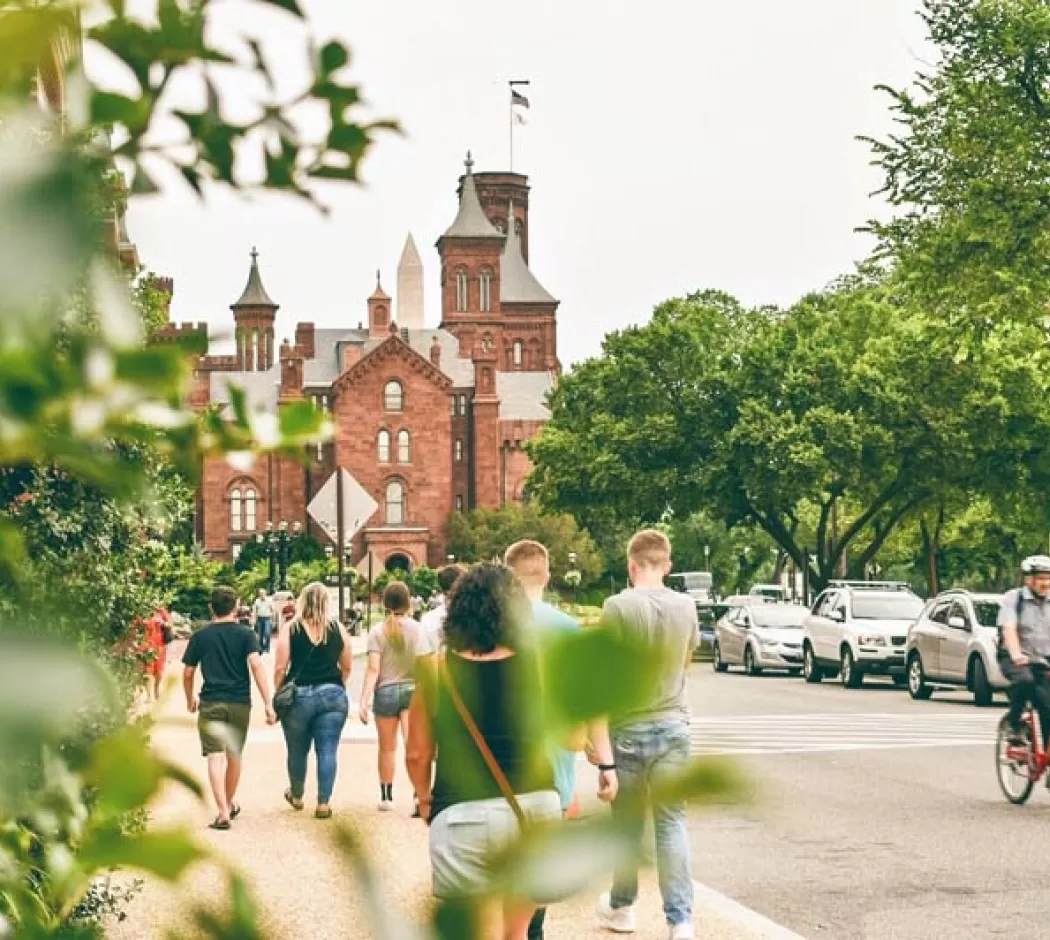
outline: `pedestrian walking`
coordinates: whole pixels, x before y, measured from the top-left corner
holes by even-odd
[[[260,650],[264,655],[270,651],[272,635],[274,612],[272,600],[268,597],[264,589],[259,589],[257,596],[252,607],[252,621],[260,642]]]
[[[631,587],[604,602],[603,624],[626,641],[645,649],[661,666],[647,701],[632,711],[612,718],[611,735],[620,789],[612,813],[640,853],[644,826],[643,805],[652,812],[655,835],[658,878],[670,940],[693,939],[693,893],[689,843],[684,802],[666,800],[651,791],[685,770],[690,760],[689,716],[686,695],[686,671],[697,642],[699,626],[695,605],[690,597],[667,588],[663,581],[671,569],[671,547],[666,535],[656,530],[643,530],[631,539],[628,549],[628,568]],[[638,892],[638,866],[632,863],[616,871],[611,892],[602,896],[598,906],[599,925],[616,932],[632,932],[636,926],[635,904]]]
[[[443,628],[447,610],[447,599],[456,583],[466,570],[463,565],[451,564],[441,568],[438,573],[438,584],[441,592],[432,597],[433,607],[423,615],[420,621],[424,632],[425,649],[420,652],[435,653],[439,652],[443,644]]]
[[[550,762],[543,751],[542,701],[539,665],[523,639],[530,608],[521,585],[508,568],[484,563],[464,574],[451,594],[445,626],[446,653],[436,658],[436,682],[429,696],[419,689],[412,702],[407,763],[424,818],[429,821],[433,892],[438,899],[471,906],[484,940],[525,940],[536,905],[528,899],[501,895],[491,883],[489,859],[515,839],[521,818],[536,824],[560,819],[561,809]]]
[[[235,798],[242,771],[242,759],[250,720],[251,706],[250,673],[265,704],[267,724],[274,724],[277,718],[271,706],[268,685],[259,652],[258,639],[252,630],[237,623],[238,597],[232,587],[220,586],[213,590],[210,601],[211,622],[191,636],[183,656],[184,672],[183,682],[188,712],[198,714],[198,727],[203,755],[207,762],[209,782],[218,813],[209,828],[227,831],[240,812]],[[198,696],[195,690],[196,673],[199,666],[203,677],[203,685]]]
[[[148,654],[152,656],[146,665],[147,691],[147,702],[158,702],[166,663],[167,647],[173,637],[170,612],[159,607],[144,624],[144,641]]]
[[[521,540],[510,546],[505,553],[504,563],[515,574],[522,585],[532,612],[528,623],[542,661],[551,642],[562,636],[580,633],[580,626],[574,619],[545,601],[544,595],[551,578],[549,554],[545,546],[534,540]],[[578,808],[576,800],[576,765],[577,751],[553,744],[548,751],[563,816],[569,816]],[[599,773],[603,799],[610,801],[615,797],[617,782],[613,756],[606,721],[593,722],[589,735],[593,750],[601,766],[607,768]],[[546,907],[539,907],[528,926],[527,940],[543,940]]]
[[[422,635],[421,625],[411,616],[411,598],[407,586],[403,582],[395,581],[388,584],[382,595],[386,616],[382,623],[370,631],[368,639],[368,665],[361,697],[359,718],[363,724],[368,724],[370,711],[374,712],[378,737],[378,767],[381,795],[379,809],[383,812],[393,810],[393,786],[399,728],[406,741],[409,729],[409,706],[415,686],[415,659],[418,654]]]
[[[286,801],[296,811],[303,810],[308,755],[313,747],[317,766],[317,792],[316,819],[328,819],[332,817],[331,801],[337,774],[339,745],[350,707],[346,689],[352,670],[352,651],[349,637],[344,626],[329,616],[329,592],[322,583],[312,582],[301,591],[295,617],[278,638],[275,657],[275,689],[291,682],[293,689],[290,706],[280,717],[286,744],[289,786],[284,795]]]

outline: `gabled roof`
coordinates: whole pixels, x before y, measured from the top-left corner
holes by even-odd
[[[466,172],[463,181],[458,212],[454,222],[444,233],[443,238],[501,238],[500,233],[488,219],[483,210],[478,196],[472,170],[472,162],[469,152],[466,163]]]
[[[543,287],[526,264],[515,223],[513,200],[508,210],[508,230],[500,264],[500,300],[504,303],[556,304],[557,300]]]
[[[253,247],[251,254],[251,265],[248,280],[240,299],[230,306],[234,309],[250,307],[266,307],[275,310],[279,307],[268,295],[262,283],[258,265],[258,251]]]
[[[361,376],[377,367],[383,360],[393,356],[404,356],[410,363],[414,371],[420,372],[441,389],[447,392],[453,387],[452,379],[423,355],[402,339],[400,333],[393,333],[372,348],[363,350],[361,359],[339,377],[333,385],[333,389],[353,384]]]

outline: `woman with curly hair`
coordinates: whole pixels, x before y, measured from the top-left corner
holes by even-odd
[[[530,822],[555,821],[562,816],[552,768],[543,744],[542,701],[538,663],[523,641],[530,610],[524,590],[510,569],[490,564],[475,567],[460,578],[450,597],[445,625],[446,654],[437,661],[437,682],[414,696],[411,709],[407,767],[418,796],[421,814],[430,824],[430,850],[434,895],[441,900],[478,903],[483,931],[476,935],[487,940],[524,940],[536,905],[517,898],[491,897],[487,858],[515,837],[522,817]],[[505,795],[499,776],[509,788],[515,804]]]

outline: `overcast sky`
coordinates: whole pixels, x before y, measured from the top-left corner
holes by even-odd
[[[333,212],[326,218],[288,196],[242,199],[213,191],[203,204],[178,188],[133,204],[128,225],[146,266],[175,279],[174,320],[207,320],[215,330],[231,328],[229,307],[245,285],[250,247],[257,244],[265,286],[278,304],[278,338],[290,337],[298,320],[329,327],[357,325],[379,268],[391,293],[405,233],[413,231],[424,259],[428,322],[439,321],[436,239],[456,214],[455,190],[465,151],[472,149],[478,170],[504,170],[508,164],[507,78],[530,78],[528,124],[517,131],[515,168],[531,179],[531,264],[542,283],[559,299],[559,352],[565,365],[598,352],[604,332],[647,320],[654,305],[671,296],[708,287],[725,289],[748,303],[787,303],[852,267],[871,245],[853,230],[881,208],[870,196],[880,181],[857,134],[881,134],[890,128],[885,99],[872,86],[907,84],[925,50],[916,0],[646,0],[534,0],[528,4],[493,0],[306,0],[316,34],[346,38],[354,50],[352,74],[365,88],[374,115],[399,118],[407,135],[381,140],[364,170],[365,186],[325,194]],[[245,27],[230,16],[216,29],[260,35],[284,74],[296,75],[289,20],[278,13]]]

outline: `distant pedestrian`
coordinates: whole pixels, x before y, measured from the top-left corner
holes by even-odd
[[[297,811],[303,808],[308,755],[313,747],[317,764],[317,802],[315,817],[326,820],[332,816],[331,801],[337,774],[339,746],[349,707],[346,689],[352,670],[352,651],[349,637],[344,627],[329,615],[329,593],[323,584],[314,581],[301,592],[296,616],[278,638],[275,659],[275,689],[287,681],[294,682],[295,692],[292,707],[282,717],[281,723],[287,748],[287,768],[289,787],[285,792],[285,800]]]
[[[612,813],[640,851],[645,821],[637,807],[648,805],[653,815],[659,883],[670,940],[693,939],[693,895],[689,840],[684,803],[665,801],[650,791],[685,770],[690,760],[690,733],[686,686],[686,671],[697,642],[699,626],[695,604],[690,597],[667,588],[663,581],[671,569],[671,547],[666,535],[656,530],[644,530],[632,537],[628,549],[628,570],[632,587],[605,601],[602,624],[625,640],[640,646],[659,660],[661,671],[648,700],[631,712],[614,718],[611,733],[620,788]],[[598,908],[599,925],[615,932],[634,932],[638,881],[637,864],[628,864],[616,872],[611,892],[601,897]]]
[[[259,589],[257,596],[252,607],[252,621],[259,638],[261,651],[264,655],[270,651],[274,615],[273,602],[267,595],[265,589]]]
[[[173,638],[170,612],[159,607],[144,624],[144,639],[148,654],[152,656],[146,666],[147,682],[147,701],[158,702],[166,664],[167,646]]]
[[[437,575],[440,592],[431,598],[433,604],[432,609],[423,615],[420,621],[424,632],[425,648],[421,652],[438,653],[443,645],[443,629],[447,611],[447,598],[458,580],[467,571],[463,565],[451,564],[441,568]]]
[[[219,830],[229,830],[231,821],[241,813],[235,797],[241,775],[243,751],[249,726],[251,707],[250,673],[265,704],[267,724],[277,721],[270,702],[269,688],[259,652],[258,639],[253,631],[237,623],[238,597],[232,587],[220,586],[213,590],[210,602],[212,622],[192,635],[184,653],[184,687],[188,712],[198,714],[198,726],[203,755],[207,761],[209,780],[218,814],[209,827]],[[195,690],[195,678],[198,665],[203,675],[203,685],[198,698]]]
[[[422,597],[418,594],[414,594],[411,599],[411,603],[412,615],[417,621],[421,618],[424,607],[424,602]]]
[[[370,708],[374,711],[379,742],[378,767],[381,796],[379,807],[381,811],[393,810],[393,788],[399,727],[407,741],[409,726],[409,706],[414,689],[415,661],[419,651],[422,633],[420,624],[410,616],[411,599],[408,588],[401,581],[389,582],[383,594],[383,602],[386,613],[385,621],[370,631],[368,639],[368,664],[360,704],[360,721],[368,724]]]
[[[559,637],[580,632],[580,626],[574,619],[546,602],[543,598],[551,576],[548,550],[540,542],[522,539],[507,548],[504,564],[519,578],[531,607],[531,616],[528,623],[542,661],[551,643]],[[570,816],[576,808],[576,766],[577,752],[556,745],[549,748],[548,755],[553,767],[555,782],[563,815]],[[606,721],[595,721],[590,728],[590,740],[600,766],[600,782],[604,799],[611,800],[615,797],[617,784],[615,766]],[[546,909],[542,907],[535,912],[528,929],[527,940],[542,940]],[[588,677],[580,676],[582,682]]]
[[[561,810],[552,767],[543,750],[542,700],[539,665],[524,639],[530,609],[521,584],[507,568],[485,563],[464,574],[451,594],[445,626],[446,653],[435,659],[437,682],[432,695],[419,691],[413,698],[408,751],[409,772],[418,793],[422,815],[430,824],[430,853],[434,895],[442,901],[472,906],[484,940],[525,940],[536,905],[528,899],[505,895],[493,886],[489,864],[493,856],[517,838],[520,817],[534,824],[561,819]]]

